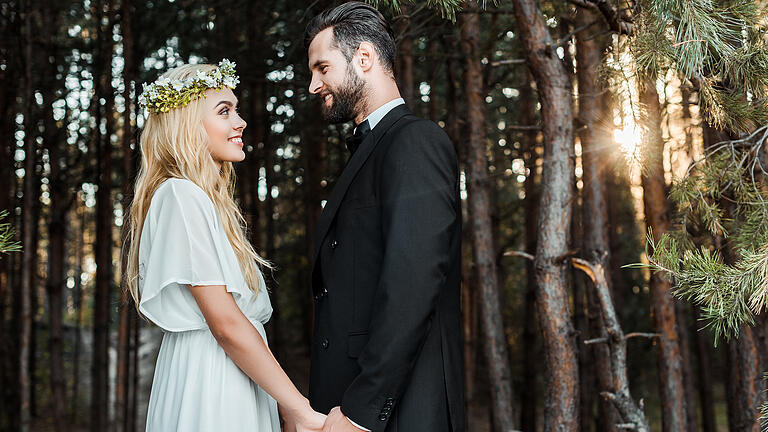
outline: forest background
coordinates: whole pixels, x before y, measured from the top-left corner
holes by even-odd
[[[396,74],[403,97],[414,112],[439,124],[451,137],[460,159],[463,232],[462,330],[469,431],[760,431],[768,365],[768,320],[762,311],[768,291],[768,194],[767,189],[768,57],[764,0],[504,0],[482,2],[453,0],[389,1],[374,2],[392,22],[397,38]],[[245,121],[246,160],[237,165],[237,199],[247,219],[251,243],[277,267],[268,277],[275,312],[268,328],[270,345],[299,387],[306,392],[312,309],[310,274],[317,217],[348,157],[344,142],[351,125],[326,125],[318,114],[318,101],[307,92],[309,77],[302,34],[309,19],[335,2],[212,0],[12,0],[0,2],[0,416],[0,431],[143,430],[152,371],[162,332],[139,317],[122,291],[121,248],[145,112],[136,103],[142,85],[178,64],[234,60],[242,82],[236,90]]]

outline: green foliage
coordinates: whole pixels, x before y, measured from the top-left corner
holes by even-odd
[[[427,8],[439,11],[442,17],[455,21],[456,13],[461,9],[464,2],[463,0],[425,0],[421,2],[411,0],[406,3],[423,3]],[[402,4],[407,2],[399,0],[365,0],[376,8],[383,4],[397,12],[399,12]],[[487,0],[479,0],[478,3],[481,8],[485,8],[487,4]],[[493,0],[494,6],[497,2],[497,0]]]
[[[683,77],[691,81],[698,89],[702,115],[712,126],[737,131],[748,131],[768,121],[768,50],[766,44],[766,30],[760,22],[761,12],[752,0],[693,1],[680,0],[644,0],[639,3],[639,12],[636,16],[636,30],[630,39],[630,44],[638,74],[655,74],[668,69],[674,69]]]
[[[7,254],[11,252],[17,252],[21,250],[21,246],[18,241],[14,241],[15,231],[9,222],[3,222],[8,215],[8,210],[4,210],[0,212],[0,258],[3,254]]]
[[[702,306],[702,318],[713,331],[716,338],[738,336],[740,326],[754,324],[754,316],[764,309],[768,301],[768,228],[765,223],[768,218],[768,189],[765,184],[764,151],[767,126],[744,139],[717,144],[702,160],[693,163],[685,177],[673,185],[669,198],[675,203],[680,224],[677,229],[663,234],[656,243],[649,233],[649,268],[669,274],[674,280],[674,296]]]

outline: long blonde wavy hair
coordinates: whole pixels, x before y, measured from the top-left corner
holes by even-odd
[[[140,298],[138,287],[139,257],[139,243],[143,226],[154,192],[166,179],[175,178],[190,180],[202,189],[213,202],[223,227],[238,259],[244,277],[250,289],[256,293],[260,290],[258,272],[259,265],[271,268],[271,264],[259,256],[246,238],[245,221],[233,197],[235,177],[232,162],[222,162],[219,169],[209,151],[209,139],[202,121],[204,113],[204,98],[192,101],[184,107],[173,109],[165,113],[149,114],[140,137],[141,162],[134,188],[134,193],[129,212],[129,228],[123,248],[127,248],[127,262],[126,275],[127,287],[138,309]],[[182,65],[162,75],[172,80],[184,80],[195,75],[199,70],[206,74],[218,67],[210,64]]]

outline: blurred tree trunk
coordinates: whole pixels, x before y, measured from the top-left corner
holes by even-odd
[[[537,85],[542,115],[544,154],[540,204],[539,208],[537,246],[534,265],[536,269],[538,315],[546,349],[547,391],[545,402],[546,415],[544,430],[577,430],[579,426],[579,376],[575,336],[568,303],[567,273],[571,269],[566,265],[568,249],[567,239],[570,231],[572,199],[572,180],[574,169],[572,150],[573,118],[570,81],[561,61],[552,47],[554,43],[547,25],[537,9],[533,0],[513,0],[519,34],[524,46],[526,60]]]
[[[603,92],[606,91],[600,84],[598,73],[608,41],[605,37],[596,37],[583,30],[575,35],[579,102],[579,111],[577,119],[582,152],[583,182],[582,194],[583,230],[583,256],[589,261],[600,264],[605,271],[607,282],[611,282],[611,264],[607,198],[605,190],[606,184],[605,170],[612,168],[608,165],[611,140],[601,122],[612,116],[604,102]],[[594,359],[593,368],[596,376],[597,392],[606,391],[615,392],[610,364],[610,350],[607,344],[600,343],[591,345],[592,354]],[[590,337],[595,338],[607,337],[599,300],[594,289],[587,289],[587,303],[589,319]],[[617,432],[618,417],[611,401],[601,397],[598,404],[598,416],[599,432]],[[576,27],[586,26],[595,20],[596,15],[585,9],[579,9],[577,18]]]
[[[438,73],[441,63],[437,59],[441,43],[440,39],[437,37],[430,37],[428,40],[429,47],[428,51],[427,78],[430,87],[428,107],[427,108],[427,116],[432,122],[439,123],[439,101],[437,92],[441,81],[438,77]]]
[[[69,195],[69,182],[62,171],[66,171],[66,147],[64,143],[63,128],[58,126],[54,119],[53,106],[56,94],[56,88],[60,83],[56,78],[58,65],[54,62],[48,62],[42,92],[45,105],[43,112],[44,132],[43,142],[48,151],[50,169],[49,180],[50,215],[48,253],[48,269],[46,291],[48,296],[50,369],[51,399],[52,415],[55,431],[67,431],[65,399],[64,355],[63,351],[62,324],[64,305],[63,301],[65,280],[66,243],[68,216],[72,201]],[[59,25],[59,15],[44,3],[43,12],[43,28],[45,32],[45,46],[48,58],[58,58],[54,33]]]
[[[26,109],[24,113],[24,167],[22,221],[22,252],[21,289],[18,295],[20,306],[20,325],[18,355],[18,376],[20,412],[19,417],[19,431],[28,432],[31,426],[31,399],[32,383],[30,360],[32,351],[33,311],[32,299],[36,269],[37,243],[35,226],[38,222],[36,215],[39,196],[39,181],[37,177],[37,166],[38,152],[34,133],[37,123],[33,110],[35,97],[32,79],[33,61],[33,5],[27,0],[24,4],[24,38],[23,42],[25,66],[24,87],[24,94]]]
[[[14,137],[15,125],[14,118],[17,107],[15,101],[19,86],[12,83],[19,81],[18,73],[20,69],[11,59],[9,46],[18,44],[17,20],[12,23],[11,16],[16,14],[16,4],[8,3],[8,15],[0,15],[0,37],[5,43],[0,45],[0,56],[8,60],[8,66],[0,71],[0,186],[0,211],[8,210],[7,222],[14,222],[15,216],[12,205],[16,183],[16,176],[14,172],[14,157],[16,142]],[[12,271],[13,256],[8,255],[0,256],[0,429],[6,427],[10,428],[10,420],[18,413],[11,392],[17,387],[12,357],[16,354],[12,347],[13,333],[7,324],[10,310]]]
[[[417,101],[416,97],[414,77],[414,62],[413,47],[414,41],[410,31],[411,17],[409,14],[411,6],[407,4],[400,4],[400,14],[396,19],[394,25],[395,34],[399,36],[399,40],[397,40],[397,50],[395,72],[398,81],[398,85],[401,94],[407,105],[415,110]]]
[[[657,346],[657,361],[663,428],[665,432],[687,431],[687,416],[683,375],[683,362],[680,349],[673,297],[671,293],[671,283],[661,274],[655,272],[651,274],[650,285],[651,314],[655,331],[660,334]],[[661,130],[661,111],[655,79],[649,79],[640,84],[640,101],[646,109],[643,118],[646,131],[642,179],[644,208],[647,228],[653,231],[654,242],[658,242],[662,234],[670,230],[669,207],[667,196],[663,159],[664,143]]]
[[[71,423],[74,424],[78,417],[79,409],[80,387],[80,373],[82,334],[83,307],[82,305],[83,293],[82,274],[85,255],[84,251],[86,228],[86,218],[87,212],[86,207],[80,205],[80,198],[76,197],[77,203],[75,213],[78,220],[77,227],[75,234],[75,257],[73,297],[73,304],[75,316],[75,336],[73,346],[73,366],[71,408]]]
[[[538,362],[540,353],[537,349],[536,338],[537,334],[536,299],[536,279],[533,261],[526,259],[526,286],[524,312],[523,346],[524,358],[523,362],[524,374],[521,395],[521,431],[536,431],[536,411]],[[523,186],[525,194],[524,206],[525,228],[525,251],[531,255],[535,255],[539,197],[538,185],[540,181],[537,172],[537,138],[538,132],[528,131],[522,134],[523,159],[526,167],[526,178]],[[536,117],[534,102],[536,98],[530,84],[521,87],[520,91],[521,113],[520,120],[523,125],[535,125]],[[526,71],[526,82],[531,83],[530,73]]]
[[[111,193],[112,185],[112,152],[111,135],[114,130],[113,110],[114,100],[111,78],[112,33],[114,22],[112,0],[105,0],[96,3],[94,16],[97,17],[99,46],[94,57],[94,77],[98,77],[94,98],[96,123],[95,142],[97,161],[96,224],[95,259],[97,268],[95,290],[93,302],[93,358],[91,368],[91,431],[100,432],[109,428],[109,412],[108,405],[109,385],[108,380],[109,358],[108,354],[109,343],[110,303],[112,287],[112,249],[113,205]],[[99,131],[102,121],[106,126],[104,134]],[[99,105],[101,98],[105,100],[103,108]],[[104,24],[100,17],[106,16]]]
[[[121,231],[121,245],[120,298],[118,312],[117,364],[115,382],[115,430],[119,432],[127,432],[130,421],[129,401],[132,389],[131,378],[130,359],[132,320],[136,313],[135,305],[130,295],[128,281],[125,273],[128,263],[127,248],[121,246],[131,241],[128,237],[130,227],[129,218],[125,216]],[[131,0],[121,0],[120,15],[120,26],[124,64],[123,75],[124,87],[123,91],[124,109],[122,115],[121,143],[122,181],[122,207],[127,215],[132,200],[136,169],[134,154],[132,147],[134,134],[131,119],[132,92],[135,73],[133,30],[133,8]]]
[[[713,381],[711,371],[711,338],[703,331],[695,330],[695,338],[698,367],[698,382],[699,396],[702,418],[702,432],[716,432],[713,386]],[[698,323],[700,318],[699,307],[694,305],[694,322]]]
[[[729,432],[760,432],[760,423],[757,419],[760,415],[758,400],[761,386],[761,377],[759,361],[756,361],[758,354],[757,348],[754,338],[754,329],[747,325],[740,327],[738,339],[733,339],[727,342],[727,362],[728,378],[726,382],[726,397],[728,417]]]
[[[265,228],[265,235],[264,250],[268,260],[275,260],[275,243],[276,239],[275,230],[275,222],[274,218],[276,201],[272,194],[272,190],[276,183],[275,160],[276,145],[268,133],[264,139],[264,159],[266,190],[266,196],[264,204]],[[276,293],[272,292],[272,300],[273,312],[270,321],[272,325],[267,327],[268,339],[271,345],[280,346],[280,334],[278,330],[280,325],[281,317],[279,305],[276,297]],[[266,280],[271,280],[271,273],[264,276]]]
[[[485,346],[491,384],[492,407],[495,429],[503,431],[513,430],[516,419],[512,403],[512,386],[508,352],[499,300],[499,284],[496,266],[496,254],[493,246],[491,212],[490,182],[488,172],[486,153],[485,113],[486,107],[483,93],[482,70],[478,48],[480,33],[479,18],[476,11],[461,14],[461,50],[465,58],[464,85],[467,103],[469,135],[467,151],[467,170],[471,226],[474,236],[473,248],[480,293],[480,307],[485,333]],[[469,9],[477,9],[477,4],[473,1],[469,1],[464,4]]]
[[[305,252],[308,263],[305,282],[307,287],[311,287],[312,269],[315,251],[315,243],[318,219],[322,210],[322,202],[326,196],[326,191],[323,185],[323,173],[327,172],[327,159],[326,148],[327,140],[323,133],[324,125],[320,116],[314,116],[309,121],[306,129],[302,129],[302,142],[310,143],[304,149],[303,155],[305,164],[304,168],[305,176],[304,198],[305,204]],[[302,291],[300,299],[300,305],[304,319],[302,335],[305,339],[305,346],[310,346],[312,327],[314,319],[313,315],[314,311],[310,292]]]
[[[690,308],[688,304],[676,298],[674,302],[676,321],[677,319],[679,340],[683,370],[684,397],[686,401],[686,419],[689,432],[694,432],[698,431],[698,418],[696,400],[696,393],[694,383],[694,375],[691,366],[690,328],[689,319]]]
[[[131,331],[132,339],[130,353],[130,365],[129,369],[131,372],[130,376],[132,389],[128,403],[128,414],[126,432],[137,432],[138,400],[140,392],[140,377],[139,360],[140,358],[139,353],[141,338],[141,324],[144,320],[134,313],[131,321],[132,330]]]

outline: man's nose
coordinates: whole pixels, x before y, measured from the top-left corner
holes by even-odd
[[[321,88],[322,88],[322,81],[318,79],[314,78],[314,75],[309,86],[309,90],[310,94],[315,94],[319,93]]]

